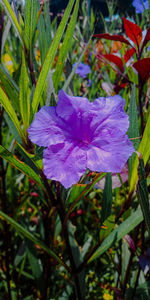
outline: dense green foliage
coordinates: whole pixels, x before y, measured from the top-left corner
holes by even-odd
[[[150,107],[149,103],[150,95],[150,52],[148,48],[150,42],[149,15],[149,10],[140,15],[134,14],[130,20],[133,24],[128,23],[127,19],[122,20],[122,16],[114,16],[115,8],[112,1],[108,1],[109,18],[105,19],[101,16],[105,32],[112,36],[93,37],[95,27],[97,20],[92,10],[88,17],[88,1],[70,0],[62,16],[57,16],[52,22],[50,18],[48,1],[26,0],[24,7],[18,0],[18,7],[13,0],[11,6],[8,0],[0,0],[0,141],[0,299],[16,300],[20,299],[27,300],[39,299],[48,300],[86,299],[93,300],[102,299],[106,300],[117,299],[150,299],[150,271],[143,272],[138,260],[147,259],[147,267],[150,268],[150,256],[144,255],[150,247],[150,217],[149,196],[150,178],[149,167],[150,145]],[[28,137],[27,129],[33,120],[36,112],[44,105],[56,106],[57,100],[57,94],[60,89],[64,89],[70,95],[87,97],[91,101],[99,97],[105,97],[117,94],[121,95],[126,101],[125,109],[130,121],[128,136],[132,140],[136,151],[128,161],[127,171],[129,179],[125,181],[120,174],[116,174],[115,179],[120,181],[119,186],[114,188],[113,174],[87,172],[78,183],[67,190],[57,182],[47,180],[43,172],[43,148],[33,145]],[[91,66],[91,71],[86,78],[81,78],[75,73],[80,61]],[[77,15],[81,4],[82,15]],[[76,68],[72,68],[73,63],[77,63]],[[143,30],[147,31],[145,40]],[[119,38],[112,38],[115,34]]]

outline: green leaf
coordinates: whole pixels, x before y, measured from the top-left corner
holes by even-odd
[[[25,134],[27,134],[27,128],[29,127],[30,113],[30,93],[29,82],[27,70],[25,60],[24,52],[22,50],[22,64],[21,68],[20,83],[20,96],[19,94],[20,112],[22,117],[24,128]]]
[[[108,173],[105,178],[105,184],[103,194],[102,208],[101,217],[101,223],[103,223],[111,213],[112,203],[112,178],[110,173]]]
[[[33,44],[35,33],[37,17],[37,0],[26,0],[25,5],[25,32],[27,39],[27,46],[30,52],[30,58],[32,58]]]
[[[75,239],[75,233],[76,227],[70,222],[68,222],[68,226],[69,238],[71,249],[75,264],[76,268],[82,263],[83,259],[83,257],[80,249],[78,245],[76,240]],[[81,272],[77,275],[78,277],[80,289],[80,293],[81,293],[84,300],[85,296],[85,274],[83,269],[82,272]]]
[[[25,242],[26,249],[27,251],[27,255],[34,278],[36,280],[38,291],[39,289],[41,293],[43,293],[44,287],[44,283],[43,270],[41,262],[37,255],[37,253],[36,249],[34,245],[30,240],[26,239]]]
[[[137,188],[137,193],[139,201],[143,214],[143,216],[150,236],[150,208],[149,201],[148,190],[147,185],[145,172],[143,159],[140,159],[139,161],[139,165],[138,170],[139,178]]]
[[[133,87],[130,99],[129,114],[129,119],[130,123],[128,131],[128,137],[132,139],[133,139],[132,142],[134,146],[135,150],[139,150],[138,149],[140,143],[139,134],[138,114],[136,100],[136,88],[134,85]],[[130,156],[128,164],[129,168],[129,180],[130,182],[131,178],[133,168],[133,164],[135,160],[136,156],[136,155],[134,152],[131,157]]]
[[[74,0],[70,0],[66,9],[64,15],[60,24],[58,28],[54,38],[50,46],[46,57],[41,70],[37,83],[35,90],[35,93],[34,93],[32,105],[33,113],[34,115],[37,110],[45,85],[47,81],[47,77],[49,69],[52,67],[53,62],[56,52],[56,51],[61,39],[71,12],[74,2]]]
[[[68,269],[68,268],[62,260],[50,249],[40,240],[38,239],[26,229],[20,225],[20,224],[10,217],[4,213],[5,212],[0,211],[0,216],[8,223],[14,228],[16,229],[19,234],[21,234],[21,236],[28,238],[30,240],[35,244],[36,244],[47,253],[55,259],[58,263],[62,265],[66,268]]]
[[[140,139],[138,139],[139,135],[139,129],[138,118],[138,114],[136,100],[136,88],[134,85],[133,87],[130,99],[129,114],[129,121],[130,123],[128,131],[128,137],[132,139],[133,138],[135,138],[132,142],[134,146],[135,150],[139,150],[138,149],[140,141]]]
[[[13,105],[18,112],[19,112],[20,108],[19,110],[19,88],[16,84],[12,77],[7,73],[9,72],[6,72],[2,66],[1,64],[0,66],[0,84],[3,88],[6,92],[7,90],[7,94],[9,98],[10,99],[11,99]]]
[[[100,256],[105,252],[117,242],[121,239],[127,234],[131,231],[139,224],[143,221],[143,216],[140,208],[139,208],[134,212],[120,225],[108,235],[102,243],[100,247],[96,250],[89,260],[88,263],[92,262],[94,260]]]
[[[4,159],[6,160],[12,165],[18,169],[23,173],[29,177],[37,183],[45,190],[45,188],[41,180],[39,175],[34,172],[33,169],[23,162],[18,159],[15,155],[7,150],[7,149],[0,145],[0,156]]]
[[[108,217],[104,222],[100,229],[100,235],[99,233],[100,239],[100,241],[102,241],[111,233],[115,226],[115,217],[116,216],[112,215]]]
[[[3,6],[5,10],[13,25],[18,34],[18,36],[22,44],[23,46],[24,44],[24,40],[21,28],[18,22],[17,18],[10,5],[8,0],[0,0],[0,2]]]
[[[26,140],[26,139],[22,129],[21,128],[19,121],[15,112],[6,94],[2,88],[0,86],[0,102],[3,106],[5,110],[10,117],[16,128],[23,142],[24,141]]]
[[[146,126],[144,132],[143,137],[139,146],[138,151],[142,156],[143,157],[144,165],[145,166],[149,158],[150,154],[150,113],[149,115]],[[133,169],[130,184],[130,192],[134,190],[136,184],[138,179],[138,172],[137,174],[138,165],[139,161],[137,155],[133,165]]]
[[[130,257],[131,254],[129,248],[127,244],[124,240],[122,240],[122,244],[121,259],[122,263],[121,268],[121,282],[123,283],[124,281],[127,269]]]
[[[64,66],[67,55],[68,52],[72,45],[72,39],[74,31],[74,30],[77,20],[79,5],[79,0],[76,0],[76,2],[73,13],[67,29],[63,43],[59,53],[59,55],[57,63],[56,70],[53,76],[54,86],[54,87],[56,91],[57,92],[61,76]]]
[[[45,16],[44,18],[43,14],[40,14],[39,20],[38,23],[38,32],[39,34],[38,38],[39,42],[39,46],[41,62],[42,66],[47,53],[49,45],[48,44],[47,36],[45,28],[46,27],[45,20]],[[39,7],[40,9],[40,4]],[[50,27],[49,30],[50,32]],[[50,17],[49,18],[50,20]]]

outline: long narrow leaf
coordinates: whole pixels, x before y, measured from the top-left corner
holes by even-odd
[[[26,131],[29,126],[30,114],[30,93],[29,82],[27,70],[25,60],[24,52],[22,50],[22,65],[21,69],[20,84],[20,93],[19,98],[20,106],[20,110],[23,122],[25,134],[26,134]]]
[[[6,160],[12,165],[18,169],[23,173],[29,177],[37,183],[44,189],[46,189],[45,188],[41,180],[39,175],[35,173],[35,171],[30,167],[22,161],[21,161],[12,153],[7,150],[7,149],[0,145],[0,156],[4,159]]]
[[[138,171],[139,175],[139,179],[137,187],[137,193],[139,201],[143,214],[143,216],[150,236],[150,209],[148,193],[146,178],[144,166],[144,163],[142,159],[140,159],[139,162],[139,166]]]
[[[18,34],[18,36],[22,44],[23,45],[24,45],[24,41],[21,28],[18,22],[17,18],[14,13],[10,5],[8,0],[0,0],[0,2],[3,6],[6,12],[12,23]]]
[[[142,156],[143,158],[144,164],[145,166],[149,158],[150,154],[150,115],[149,115],[146,126],[144,132],[142,140],[139,146],[138,151]],[[134,190],[136,184],[138,179],[138,175],[137,170],[139,161],[137,156],[134,162],[133,168],[132,175],[130,183],[130,192]]]
[[[19,121],[15,112],[6,94],[2,88],[0,86],[0,102],[3,106],[5,110],[8,114],[13,122],[22,140],[25,141],[25,136],[22,129],[21,128]]]
[[[110,173],[109,172],[106,176],[104,189],[103,193],[102,210],[101,219],[101,223],[103,223],[111,213],[112,203],[112,178]]]
[[[121,239],[132,230],[139,224],[143,221],[143,217],[141,209],[140,208],[136,210],[138,211],[133,212],[128,219],[127,219],[113,231],[108,235],[102,243],[100,247],[99,247],[88,261],[89,263],[100,256],[105,252],[117,242]]]
[[[75,26],[76,24],[78,12],[79,6],[79,0],[77,0],[75,5],[73,13],[69,24],[67,29],[63,43],[61,48],[60,51],[58,59],[57,64],[56,70],[53,76],[54,83],[54,87],[57,93],[57,91],[58,87],[61,76],[63,69],[66,57],[68,52],[71,47],[72,43],[72,38],[74,31]]]
[[[38,79],[34,95],[32,104],[33,114],[36,112],[40,101],[41,96],[45,86],[48,73],[48,72],[52,65],[56,52],[57,48],[59,44],[68,21],[74,2],[74,0],[70,0],[68,5],[65,11],[64,15],[53,40],[49,49],[46,57],[41,71]]]
[[[30,51],[30,55],[31,57],[33,46],[33,39],[36,27],[37,13],[37,0],[26,0],[25,9],[25,33],[27,37],[27,44],[28,48]]]
[[[19,233],[24,237],[28,238],[30,240],[35,244],[36,244],[42,249],[55,259],[58,263],[62,265],[66,268],[68,269],[67,267],[59,257],[51,250],[41,241],[38,239],[32,234],[24,228],[18,223],[10,217],[1,211],[0,212],[0,216],[14,228],[16,229],[18,233]]]
[[[11,100],[13,104],[13,105],[18,112],[19,112],[19,88],[16,84],[12,77],[7,73],[1,65],[0,66],[0,84],[4,89],[4,90],[8,92],[7,93],[8,97],[12,99]]]
[[[46,21],[43,14],[40,14],[39,20],[38,23],[38,30],[39,34],[38,38],[39,42],[39,48],[40,52],[41,64],[43,65],[48,49],[50,45],[50,43],[48,46],[48,42],[46,30],[46,25],[45,23]],[[45,8],[45,3],[44,6]],[[50,27],[49,30],[50,32]],[[39,6],[40,8],[40,5]]]
[[[129,119],[130,123],[128,131],[128,137],[132,139],[133,139],[132,142],[134,146],[135,150],[138,150],[139,144],[140,144],[139,133],[138,116],[136,100],[136,88],[134,85],[133,87],[130,99],[129,114]],[[136,155],[134,152],[131,157],[130,156],[128,164],[129,168],[129,179],[131,180],[132,171],[133,169],[133,165]]]

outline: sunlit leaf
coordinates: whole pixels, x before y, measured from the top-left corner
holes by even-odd
[[[36,112],[40,101],[40,99],[46,83],[47,82],[46,78],[47,80],[48,73],[53,63],[54,58],[56,53],[57,48],[59,44],[63,34],[69,18],[74,2],[74,0],[70,0],[64,14],[60,24],[58,28],[54,38],[51,44],[47,54],[40,73],[35,90],[32,103],[33,114]]]
[[[25,134],[26,134],[26,131],[29,126],[30,114],[30,93],[29,82],[26,65],[25,60],[24,52],[22,52],[22,63],[20,79],[20,94],[19,96],[20,110],[23,122]]]
[[[17,18],[10,5],[8,0],[0,0],[0,2],[3,6],[11,21],[18,34],[18,36],[22,44],[23,46],[24,44],[24,40],[21,27],[20,26],[18,22]]]
[[[77,0],[75,5],[74,10],[72,14],[72,16],[68,26],[67,29],[63,43],[61,48],[60,51],[57,63],[56,70],[53,76],[54,86],[55,90],[57,91],[60,79],[64,66],[65,61],[67,57],[67,54],[70,48],[71,48],[72,42],[72,38],[74,31],[75,26],[76,24],[78,12],[79,6],[79,0]]]
[[[22,140],[25,141],[26,139],[22,129],[21,128],[20,123],[11,103],[8,98],[6,94],[2,88],[0,86],[0,102],[3,106],[5,110],[10,117],[16,128]]]

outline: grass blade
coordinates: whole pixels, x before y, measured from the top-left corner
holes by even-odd
[[[18,169],[23,173],[29,177],[42,187],[44,190],[45,188],[41,180],[39,175],[33,171],[33,169],[26,164],[22,161],[21,161],[12,153],[7,150],[7,149],[0,145],[0,157],[1,157],[6,160],[12,165]]]
[[[38,108],[39,102],[40,104],[40,99],[46,83],[47,81],[47,76],[50,68],[51,68],[56,52],[56,51],[61,39],[71,12],[74,2],[74,0],[70,0],[66,9],[64,15],[56,33],[56,34],[50,46],[44,62],[38,79],[33,98],[32,106],[33,114],[34,115]]]
[[[103,223],[111,213],[112,203],[112,180],[111,173],[108,173],[105,178],[105,184],[103,194],[102,208],[101,219],[101,223]]]
[[[23,141],[27,140],[26,139],[24,134],[22,130],[18,119],[14,109],[13,108],[10,101],[9,100],[6,94],[2,88],[0,86],[0,102],[4,108],[7,113],[10,117],[16,128],[22,140]]]
[[[58,263],[62,265],[66,268],[68,269],[68,268],[62,260],[51,250],[41,241],[38,239],[32,234],[18,223],[13,219],[1,211],[0,210],[0,214],[1,218],[2,218],[14,228],[16,229],[18,233],[32,241],[35,245],[36,244],[42,249],[55,259]]]
[[[150,115],[149,115],[146,126],[144,132],[143,137],[139,146],[138,151],[142,156],[143,157],[144,165],[145,166],[149,158],[150,154]],[[133,169],[130,184],[130,192],[134,190],[136,184],[138,179],[138,171],[137,173],[138,165],[139,161],[137,155],[133,165]]]
[[[101,245],[95,252],[89,260],[88,263],[92,262],[94,260],[100,256],[105,252],[117,242],[120,240],[127,234],[132,230],[139,224],[143,221],[143,217],[141,209],[139,208],[128,217],[125,221],[109,234],[102,243]]]
[[[67,29],[63,43],[61,48],[60,51],[57,63],[56,70],[53,76],[54,83],[54,87],[56,91],[57,92],[61,76],[64,67],[66,56],[67,58],[67,54],[72,45],[72,38],[74,31],[75,26],[76,24],[78,12],[79,6],[79,0],[76,1],[76,2],[72,16]]]
[[[7,94],[9,98],[12,101],[13,105],[18,112],[19,112],[20,108],[19,110],[19,88],[16,84],[14,80],[12,78],[4,69],[0,64],[0,82],[1,80],[0,85],[5,89],[3,90],[7,91]]]
[[[29,128],[30,112],[30,95],[29,80],[26,66],[24,53],[22,50],[22,63],[20,79],[20,96],[19,94],[20,111],[22,118],[24,127],[25,135],[27,131],[28,126]]]
[[[137,187],[137,193],[139,201],[143,215],[149,234],[150,236],[150,209],[148,193],[147,183],[146,180],[145,171],[143,159],[140,159],[139,162],[138,175],[139,173],[139,179]]]
[[[0,2],[3,6],[5,10],[13,25],[18,34],[18,36],[20,40],[22,45],[24,45],[24,41],[21,28],[18,22],[17,18],[10,5],[8,0],[0,0]]]
[[[26,0],[25,9],[25,32],[27,39],[28,50],[29,48],[30,50],[30,57],[32,57],[33,43],[33,39],[36,27],[37,15],[37,0]]]

